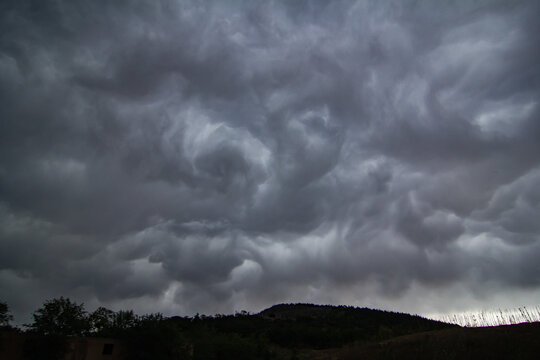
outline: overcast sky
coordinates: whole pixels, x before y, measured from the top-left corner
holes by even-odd
[[[0,4],[0,297],[22,322],[48,298],[67,296],[93,310],[98,306],[164,314],[229,313],[239,310],[257,311],[279,302],[307,302],[364,306],[425,314],[538,304],[540,285],[540,1],[5,1]]]

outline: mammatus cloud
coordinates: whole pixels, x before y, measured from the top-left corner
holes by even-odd
[[[534,303],[540,290],[540,131],[539,6],[535,1],[434,4],[427,2],[200,2],[177,1],[145,2],[9,1],[0,6],[0,285],[2,296],[19,316],[29,313],[47,298],[63,295],[94,305],[182,314],[258,310],[275,302],[304,301],[361,305],[424,313]]]

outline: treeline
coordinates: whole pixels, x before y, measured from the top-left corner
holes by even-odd
[[[401,335],[444,328],[450,325],[412,315],[343,306],[324,306],[309,304],[283,304],[272,307],[258,314],[251,314],[244,311],[231,315],[224,315],[184,317],[164,317],[158,313],[139,316],[131,311],[114,311],[101,307],[90,313],[86,312],[83,305],[62,297],[46,301],[43,306],[33,313],[33,323],[24,325],[27,336],[25,352],[28,359],[46,359],[43,354],[50,354],[50,359],[60,358],[69,337],[94,336],[121,339],[126,346],[128,359],[294,359],[302,349],[325,349],[339,347],[352,342],[360,343],[383,340]],[[9,313],[5,312],[9,323]]]
[[[177,327],[165,318],[160,313],[148,314],[140,316],[129,310],[113,311],[102,306],[90,313],[85,310],[83,304],[78,304],[67,298],[61,297],[47,301],[32,314],[33,322],[29,324],[23,324],[24,330],[10,326],[10,322],[13,318],[6,303],[0,302],[0,327],[4,330],[24,332],[26,336],[23,347],[24,357],[29,360],[40,359],[51,360],[62,359],[68,348],[68,339],[76,337],[103,337],[114,338],[122,340],[126,346],[128,359],[184,359],[189,358],[190,347]]]

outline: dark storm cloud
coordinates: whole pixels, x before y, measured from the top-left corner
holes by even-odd
[[[278,301],[308,301],[378,305],[417,311],[445,310],[457,305],[450,298],[437,305],[417,301],[461,286],[471,301],[494,293],[506,296],[540,290],[538,265],[540,200],[540,137],[538,21],[539,5],[532,1],[435,4],[428,2],[196,2],[172,1],[150,2],[14,2],[1,4],[0,23],[0,204],[0,282],[3,296],[18,313],[28,312],[48,296],[69,295],[93,304],[182,313],[228,311],[244,307],[254,310]],[[23,299],[22,293],[32,293],[35,303]]]

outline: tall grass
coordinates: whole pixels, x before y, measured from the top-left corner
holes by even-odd
[[[480,327],[506,325],[522,323],[540,322],[540,306],[536,306],[532,307],[522,307],[510,309],[506,309],[490,310],[478,312],[469,312],[458,314],[449,314],[437,316],[435,320],[437,320],[466,327]]]

